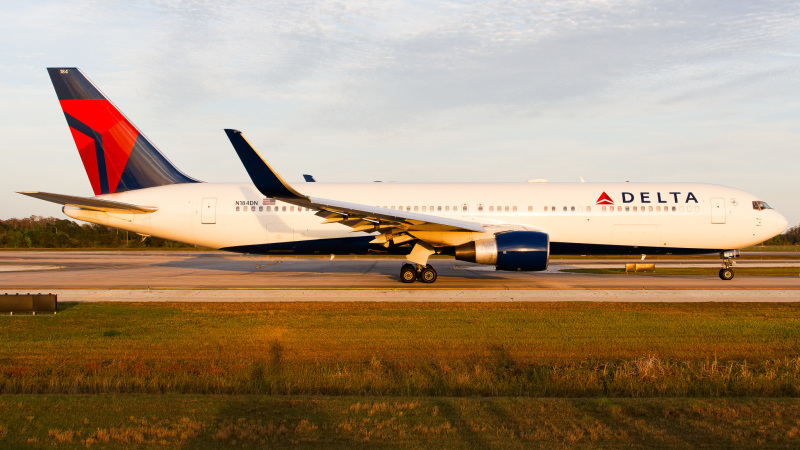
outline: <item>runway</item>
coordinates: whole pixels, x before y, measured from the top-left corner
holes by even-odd
[[[63,301],[315,301],[323,300],[346,301],[800,301],[800,267],[797,276],[739,276],[726,283],[715,276],[687,276],[640,274],[607,275],[564,273],[559,269],[603,265],[620,267],[639,258],[627,260],[553,260],[548,272],[498,272],[489,267],[461,262],[446,258],[432,258],[431,263],[439,273],[439,280],[433,284],[403,284],[397,278],[403,259],[387,257],[288,257],[241,255],[222,252],[86,251],[2,251],[0,255],[0,293],[33,292],[54,292]],[[656,265],[719,266],[719,260],[673,259],[668,261],[656,261]],[[770,259],[765,261],[743,260],[737,266],[772,265],[800,266],[799,260]]]

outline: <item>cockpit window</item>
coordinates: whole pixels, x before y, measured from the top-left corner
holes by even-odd
[[[766,202],[760,201],[752,201],[753,207],[754,210],[759,210],[759,211],[767,209],[772,209]]]

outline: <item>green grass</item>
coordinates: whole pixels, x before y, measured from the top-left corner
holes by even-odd
[[[174,303],[81,303],[60,305],[63,309],[55,316],[0,317],[0,393],[163,393],[313,395],[491,396],[630,397],[661,396],[796,396],[800,391],[800,308],[797,304],[757,304],[487,303]]]
[[[734,447],[766,445],[800,447],[800,305],[768,303],[315,303],[302,303],[61,303],[58,315],[0,316],[0,448],[67,446],[116,447],[183,446],[193,448],[236,447],[351,447],[355,446],[444,448],[529,446],[676,447],[707,445]]]
[[[772,267],[750,268],[734,267],[735,276],[800,276],[800,267]],[[635,272],[638,275],[687,275],[704,276],[717,275],[720,268],[677,268],[673,267],[667,268],[656,266],[654,270]],[[634,274],[634,272],[628,272],[623,268],[616,268],[611,267],[597,269],[593,268],[589,269],[562,269],[561,272],[578,273],[601,274]]]
[[[772,252],[800,252],[800,245],[755,245],[757,246],[747,247],[741,251],[749,251]]]
[[[252,448],[275,447],[328,448],[376,447],[381,448],[432,448],[611,447],[684,448],[688,446],[752,448],[765,446],[796,447],[800,445],[800,401],[793,399],[611,399],[452,398],[296,397],[171,395],[85,396],[54,395],[42,396],[0,396],[0,448],[52,448],[113,448],[172,447],[203,448],[236,447]]]

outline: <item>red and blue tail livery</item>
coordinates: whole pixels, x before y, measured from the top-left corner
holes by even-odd
[[[121,113],[78,68],[48,68],[49,74],[95,195],[127,191],[163,185],[198,182],[180,171]]]

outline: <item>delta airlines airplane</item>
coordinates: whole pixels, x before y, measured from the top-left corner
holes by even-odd
[[[408,257],[400,272],[400,281],[434,283],[438,273],[427,263],[431,254],[450,254],[459,260],[495,266],[498,271],[545,271],[550,254],[688,254],[719,253],[724,263],[719,278],[731,280],[737,249],[762,242],[784,231],[788,220],[750,193],[724,186],[689,183],[549,183],[544,181],[521,183],[330,183],[314,182],[290,185],[266,162],[238,130],[224,130],[253,182],[249,183],[202,183],[177,169],[77,68],[48,68],[50,76],[95,195],[86,197],[40,192],[20,193],[64,205],[63,212],[71,218],[226,251],[260,254],[282,253],[311,254],[396,253]]]

